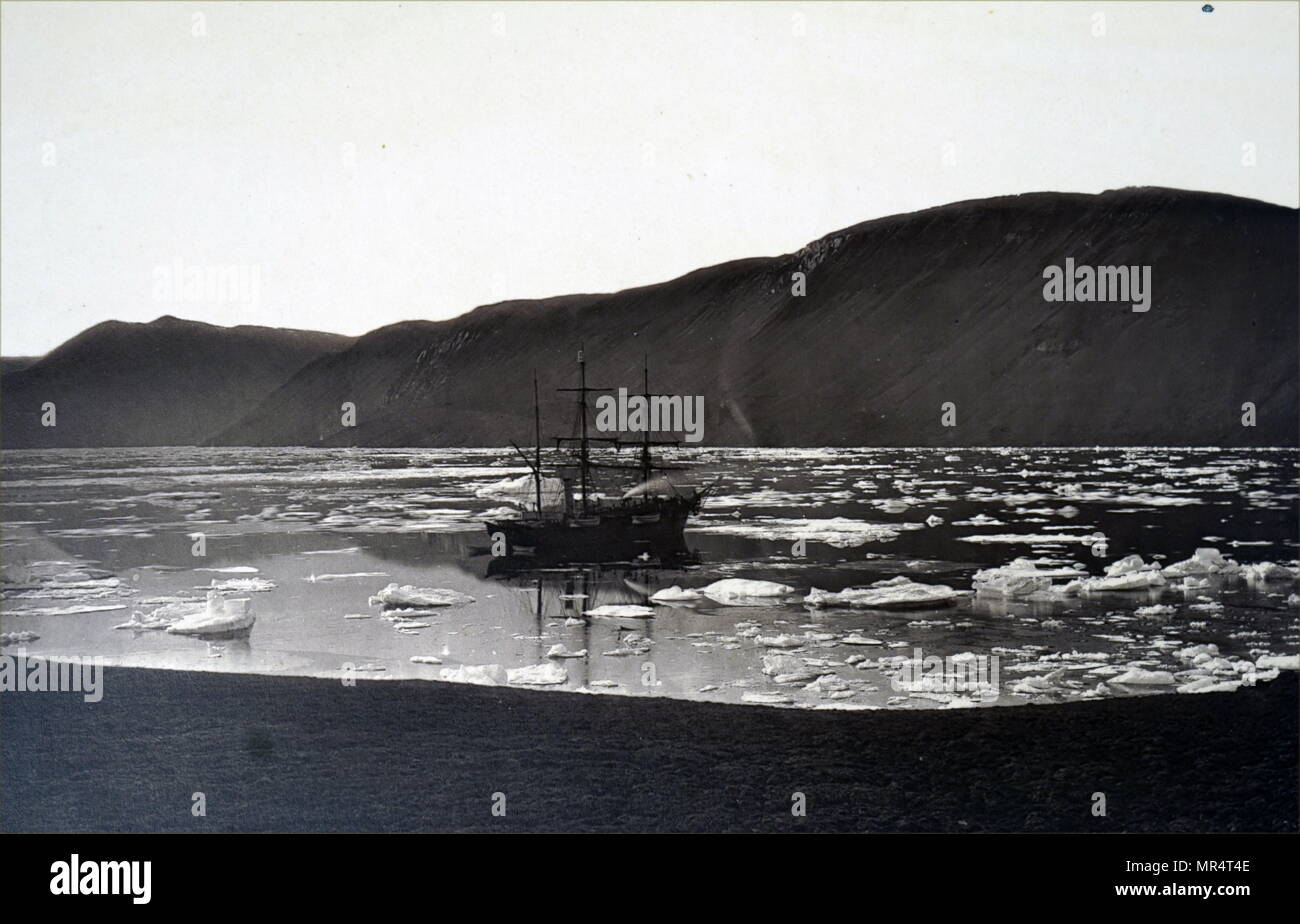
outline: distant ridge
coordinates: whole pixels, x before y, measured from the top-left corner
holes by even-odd
[[[87,329],[39,359],[13,372],[7,368],[0,382],[0,440],[6,448],[163,445],[198,444],[243,415],[246,410],[311,360],[351,344],[351,338],[325,333],[251,326],[224,327],[165,316],[148,323],[107,321]],[[42,406],[47,402],[54,403],[56,427],[42,427]]]
[[[577,344],[584,341],[594,384],[638,387],[642,355],[649,354],[653,387],[706,399],[705,443],[716,445],[1221,445],[1226,446],[1299,445],[1297,210],[1220,194],[1142,187],[1093,194],[1035,193],[964,202],[868,221],[817,239],[796,253],[705,267],[671,281],[617,292],[498,303],[443,322],[410,321],[379,328],[349,343],[324,342],[290,374],[287,363],[229,415],[197,408],[191,432],[214,444],[426,446],[499,445],[531,439],[531,375],[539,371],[548,432],[567,431],[573,412],[551,390],[570,383]],[[1151,265],[1154,292],[1150,312],[1137,313],[1117,305],[1044,301],[1042,270],[1069,257],[1084,265]],[[48,375],[46,387],[76,378],[76,367],[41,368],[100,324],[25,371],[4,376],[4,445],[43,445],[39,431],[20,443],[10,442],[10,415],[33,413],[32,372]],[[99,439],[140,444],[141,426],[109,414]],[[339,408],[346,401],[357,405],[356,427],[343,427]],[[1254,402],[1257,427],[1241,426],[1244,402]],[[807,295],[790,293],[794,272],[806,273]],[[956,427],[941,426],[941,406],[955,405]]]

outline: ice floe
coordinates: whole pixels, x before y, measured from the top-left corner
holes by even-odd
[[[688,530],[693,533],[733,535],[747,538],[771,540],[820,542],[838,548],[851,548],[874,542],[890,541],[897,538],[902,531],[923,527],[918,523],[874,523],[841,517],[822,519],[758,518],[744,522],[728,523],[705,522]]]
[[[684,589],[679,586],[675,585],[669,588],[659,590],[649,597],[651,602],[662,603],[688,602],[698,600],[703,596],[700,592],[692,589]]]
[[[441,681],[490,686],[503,685],[509,681],[506,670],[498,664],[488,665],[464,665],[453,668],[443,668],[439,674]]]
[[[147,614],[135,610],[127,622],[116,625],[112,629],[119,630],[146,631],[165,630],[176,620],[157,615],[158,610]]]
[[[10,632],[0,633],[0,647],[27,643],[37,641],[40,637],[37,633],[29,631],[19,631],[17,632]]]
[[[717,603],[724,605],[770,605],[797,592],[792,586],[769,581],[729,578],[720,580],[700,589],[700,593]]]
[[[1177,686],[1176,692],[1182,694],[1225,692],[1233,692],[1243,687],[1243,682],[1239,680],[1221,680],[1211,677],[1205,677]]]
[[[866,588],[848,588],[839,592],[827,592],[814,587],[802,602],[814,607],[839,607],[885,609],[899,609],[922,608],[946,605],[959,597],[961,593],[948,586],[917,583],[902,575],[889,580],[879,581]]]
[[[802,659],[789,655],[772,653],[763,656],[762,672],[772,677],[776,684],[806,683],[828,673],[825,668],[808,664]]]
[[[857,633],[851,633],[840,640],[841,644],[856,646],[880,646],[884,644],[880,639],[865,637]],[[861,656],[850,656],[850,663],[854,657],[863,657]]]
[[[1113,678],[1110,682],[1123,685],[1137,685],[1141,686],[1154,685],[1162,686],[1175,684],[1176,680],[1171,672],[1158,670],[1148,670],[1140,668],[1131,668]]]
[[[1140,607],[1135,610],[1135,615],[1139,617],[1144,617],[1148,618],[1162,616],[1173,615],[1176,611],[1175,607],[1168,605],[1152,605],[1150,606]]]
[[[552,685],[565,683],[568,679],[568,672],[564,666],[551,662],[508,669],[507,674],[508,683],[524,685]]]
[[[213,579],[209,587],[214,590],[241,593],[268,592],[275,589],[276,585],[273,581],[260,578],[234,578],[221,581]]]
[[[1026,558],[1017,558],[1007,565],[978,571],[971,578],[976,595],[999,598],[1018,598],[1064,591],[1064,588],[1054,588],[1053,579],[1077,577],[1081,572],[1072,568],[1040,568],[1036,562]]]
[[[998,534],[976,535],[958,537],[958,541],[981,544],[1013,544],[1036,545],[1064,545],[1080,543],[1090,544],[1096,540],[1094,536],[1062,533],[1046,533],[1042,534]]]
[[[338,573],[312,574],[302,580],[313,583],[365,578],[387,577],[389,575],[384,572],[352,572],[348,573]]]
[[[62,607],[46,607],[17,609],[8,611],[8,616],[60,616],[115,611],[127,609],[127,604],[123,603],[109,604],[88,604],[78,604]]]
[[[585,616],[594,617],[617,618],[648,618],[653,616],[654,612],[652,608],[636,604],[605,604],[583,612]]]
[[[1297,576],[1296,569],[1283,565],[1265,561],[1241,567],[1241,576],[1251,583],[1258,584],[1270,582],[1295,581]]]
[[[416,608],[461,606],[474,603],[475,597],[453,590],[441,588],[418,588],[411,585],[400,585],[391,583],[370,598],[371,605],[381,605],[388,608]]]
[[[1255,666],[1258,670],[1263,671],[1274,669],[1281,670],[1300,670],[1300,655],[1268,655],[1258,658],[1255,662]]]
[[[1184,577],[1190,575],[1201,576],[1211,574],[1236,574],[1241,566],[1232,559],[1226,558],[1216,549],[1210,546],[1197,549],[1191,558],[1165,567],[1162,573],[1167,577]]]

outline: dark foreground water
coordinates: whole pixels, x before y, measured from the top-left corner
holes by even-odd
[[[833,708],[921,708],[1171,693],[1200,677],[1245,677],[1244,662],[1297,652],[1295,581],[1213,577],[1192,589],[1177,580],[1147,591],[1020,601],[966,594],[947,607],[905,611],[812,609],[799,601],[812,587],[835,590],[900,576],[970,591],[973,572],[1027,556],[1051,568],[1095,575],[1129,553],[1166,566],[1208,545],[1243,564],[1265,561],[1294,565],[1297,553],[1297,452],[1204,449],[976,450],[839,449],[681,451],[716,492],[687,535],[700,564],[668,571],[643,565],[497,574],[480,518],[502,506],[484,487],[525,473],[512,452],[496,450],[177,449],[10,451],[3,456],[3,631],[39,636],[6,646],[6,654],[104,657],[109,664],[208,671],[436,680],[464,666],[555,666],[528,679],[556,680],[545,689]],[[248,596],[257,621],[248,638],[212,641],[120,626],[178,601],[201,600],[214,580],[228,596]],[[740,607],[712,602],[654,607],[651,618],[584,617],[583,612],[605,604],[645,604],[650,593],[674,585],[697,588],[730,576],[781,582],[799,591],[780,603]],[[395,620],[367,601],[392,582],[468,593],[475,602]],[[980,690],[898,685],[899,669],[917,655],[987,665]],[[816,679],[780,682],[762,669],[773,652],[794,658]],[[1189,661],[1185,649],[1199,643],[1219,646],[1218,675]],[[1134,670],[1177,675],[1173,684],[1120,684]],[[555,645],[582,657],[547,659]]]

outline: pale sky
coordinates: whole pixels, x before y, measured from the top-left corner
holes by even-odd
[[[40,354],[94,323],[175,315],[221,324],[256,323],[358,334],[398,320],[446,318],[503,299],[615,290],[662,281],[723,260],[790,252],[823,235],[863,220],[964,199],[1038,190],[1094,192],[1137,184],[1225,192],[1298,207],[1298,10],[1296,3],[1180,2],[1142,3],[618,4],[468,3],[5,3],[0,8],[0,353]],[[240,273],[243,290],[167,291],[176,267]]]

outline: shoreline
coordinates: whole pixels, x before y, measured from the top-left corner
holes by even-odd
[[[1272,683],[1231,693],[1157,696],[996,709],[831,711],[733,706],[661,698],[579,695],[412,680],[361,681],[354,687],[314,678],[110,667],[104,670],[104,700],[89,705],[75,694],[5,693],[0,708],[0,829],[7,831],[716,831],[1297,831],[1297,674],[1288,670]],[[505,793],[506,816],[492,815],[493,793]],[[206,817],[190,814],[197,792],[205,794]],[[804,793],[806,817],[790,813],[796,792]],[[1092,814],[1097,792],[1105,793],[1106,816]]]

